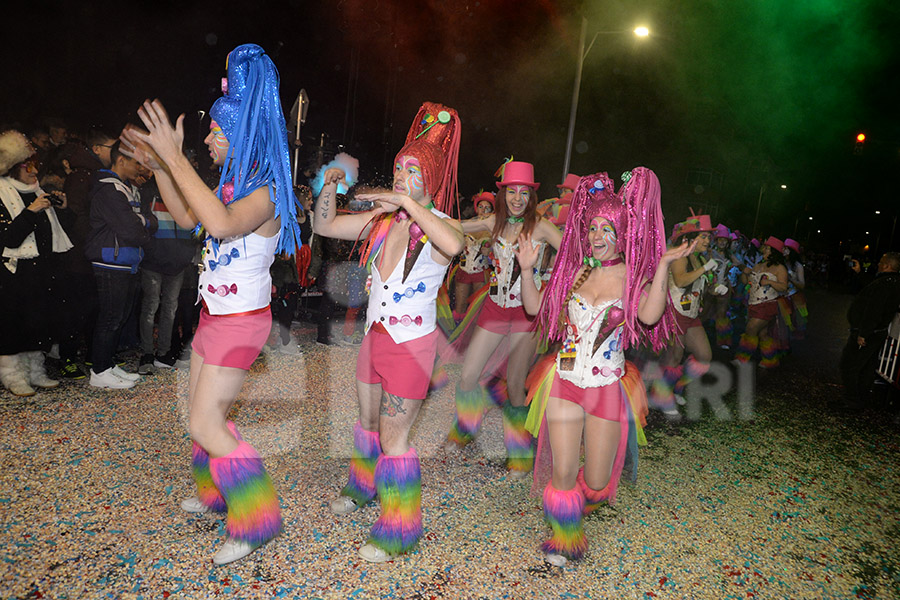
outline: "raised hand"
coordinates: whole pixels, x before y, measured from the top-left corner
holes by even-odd
[[[120,152],[125,155],[137,160],[141,165],[153,171],[163,170],[165,167],[162,160],[156,153],[143,139],[148,133],[129,123],[120,135]]]
[[[536,263],[539,253],[539,247],[536,248],[532,243],[532,238],[531,234],[523,234],[519,234],[517,247],[515,250],[515,254],[522,271],[526,271],[533,268]]]
[[[677,260],[688,256],[693,253],[700,240],[700,237],[694,239],[694,241],[689,244],[687,240],[683,241],[680,245],[669,249],[663,254],[660,260],[660,264],[664,264],[668,265]]]
[[[184,136],[183,126],[184,114],[179,116],[174,127],[172,125],[168,115],[161,102],[157,99],[152,102],[146,100],[138,110],[138,115],[147,129],[147,133],[135,132],[135,137],[150,146],[164,163],[172,163],[182,152],[182,147]]]

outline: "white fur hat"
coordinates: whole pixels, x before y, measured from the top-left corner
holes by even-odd
[[[34,154],[34,149],[23,133],[13,130],[8,130],[0,134],[0,175],[6,175],[11,168],[15,165],[22,162]]]

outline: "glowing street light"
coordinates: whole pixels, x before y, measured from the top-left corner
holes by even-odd
[[[563,172],[560,181],[564,180],[569,171],[578,103],[584,60],[599,35],[616,34],[626,33],[628,31],[597,31],[585,51],[585,43],[588,21],[583,17],[581,26],[575,82],[573,91]],[[648,28],[644,26],[638,26],[633,31],[634,35],[640,38],[647,38],[650,33]]]
[[[876,215],[880,215],[881,213],[881,211],[880,210],[876,210],[875,213]]]

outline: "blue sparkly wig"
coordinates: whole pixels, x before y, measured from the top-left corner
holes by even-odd
[[[223,185],[233,180],[235,201],[244,197],[260,187],[268,184],[270,199],[275,205],[275,216],[281,219],[280,240],[276,251],[292,254],[301,243],[296,216],[300,207],[293,192],[287,132],[279,95],[279,74],[274,64],[261,47],[255,44],[243,44],[234,49],[227,57],[227,87],[225,95],[216,100],[210,111],[210,116],[221,128],[229,143],[226,159],[221,171],[218,195],[221,199]]]

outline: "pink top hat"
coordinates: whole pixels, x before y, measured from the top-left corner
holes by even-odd
[[[763,244],[770,246],[774,250],[778,252],[782,252],[785,244],[780,240],[771,235]]]
[[[710,232],[716,229],[712,227],[709,215],[693,215],[684,221],[675,225],[673,231],[670,242],[674,243],[682,236],[689,233],[700,232]]]
[[[718,238],[725,238],[730,239],[731,235],[729,229],[725,225],[720,223],[716,226],[716,230],[715,237]]]
[[[800,253],[800,245],[798,241],[788,238],[784,242],[784,246],[792,249],[796,252]]]
[[[563,183],[557,187],[569,190],[574,191],[578,184],[580,177],[574,174],[568,173]]]
[[[531,163],[516,161],[509,161],[503,166],[503,170],[500,181],[496,183],[498,189],[505,186],[520,185],[524,185],[532,188],[536,191],[539,187],[539,183],[534,182],[534,169]]]

